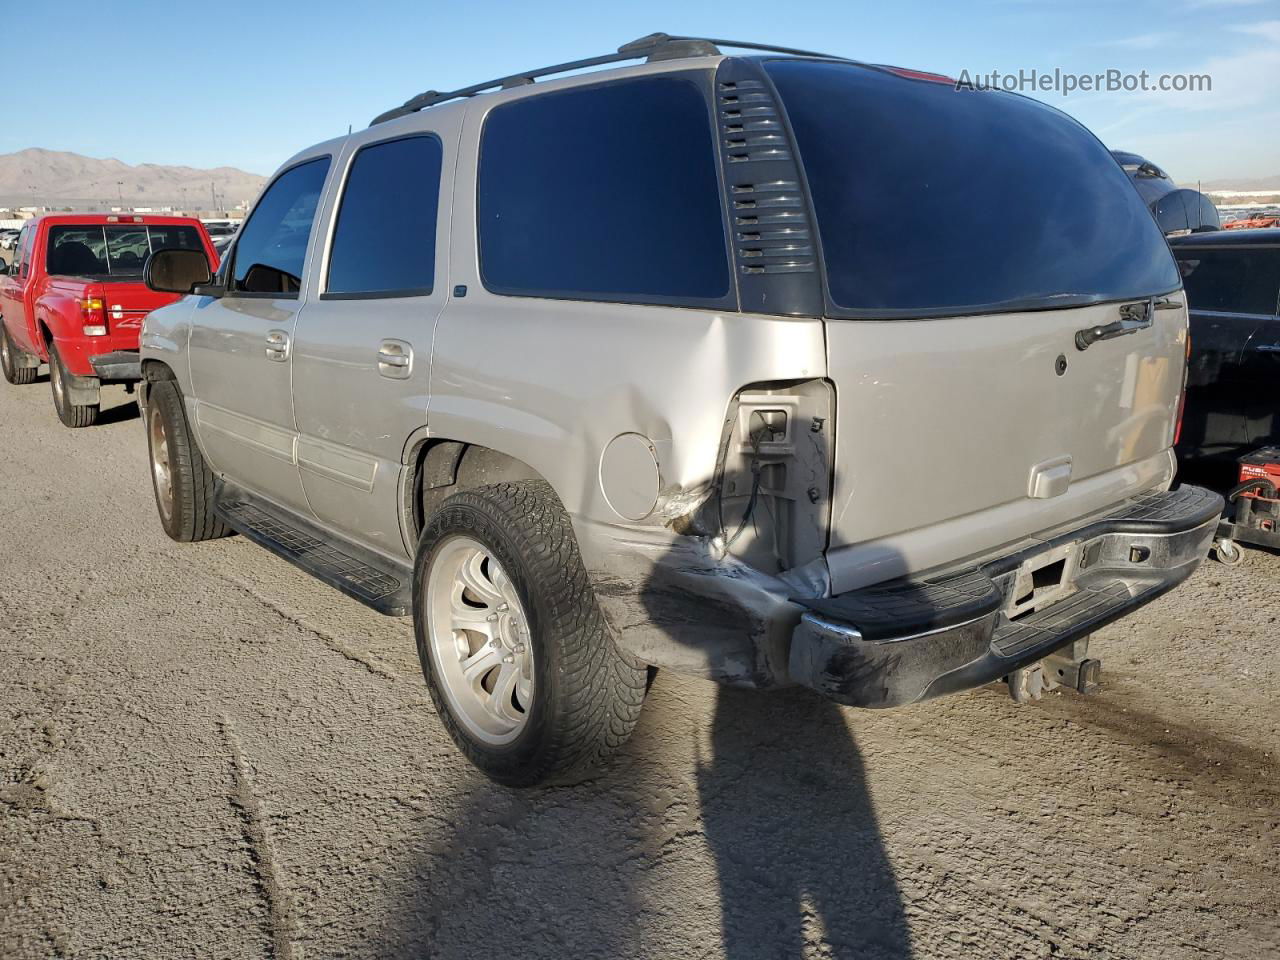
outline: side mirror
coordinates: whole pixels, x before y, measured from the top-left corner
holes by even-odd
[[[186,295],[192,293],[195,287],[209,285],[212,280],[212,272],[206,253],[196,250],[162,249],[149,256],[144,266],[143,279],[147,287],[153,291]]]

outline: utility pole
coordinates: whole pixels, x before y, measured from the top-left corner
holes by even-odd
[[[211,192],[212,208],[213,212],[217,213],[217,199],[215,182],[211,181]]]
[[[123,198],[122,193],[123,181],[117,181],[118,193],[118,197],[119,201],[123,206]]]

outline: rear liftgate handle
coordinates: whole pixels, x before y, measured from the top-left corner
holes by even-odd
[[[1134,303],[1125,304],[1120,307],[1121,319],[1109,324],[1078,330],[1075,335],[1075,343],[1078,350],[1083,351],[1095,342],[1132,334],[1151,326],[1155,310],[1179,309],[1180,303],[1167,297],[1160,297]]]

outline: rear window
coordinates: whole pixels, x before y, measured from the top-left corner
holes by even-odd
[[[956,91],[951,84],[905,78],[883,70],[832,63],[771,60],[765,66],[778,89],[793,128],[813,198],[823,248],[829,294],[838,314],[869,317],[930,316],[1055,307],[1140,298],[1178,288],[1178,271],[1158,227],[1119,164],[1090,132],[1062,113],[1028,98],[997,92]]]
[[[1199,249],[1179,247],[1176,252],[1190,306],[1196,310],[1275,315],[1280,297],[1280,249],[1203,248]]]
[[[46,263],[47,272],[51,275],[103,277],[141,277],[146,259],[154,251],[171,248],[205,250],[199,234],[195,227],[183,225],[123,225],[56,226],[50,227]]]

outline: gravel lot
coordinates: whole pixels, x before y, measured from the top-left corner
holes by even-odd
[[[1275,957],[1280,951],[1280,781],[1277,777],[1280,557],[1256,553],[1238,570],[1207,564],[1187,586],[1094,637],[1105,687],[1094,699],[1062,694],[1021,708],[995,687],[893,713],[852,712],[800,692],[754,695],[661,673],[626,754],[599,781],[580,788],[518,793],[492,786],[459,759],[430,708],[406,621],[383,619],[239,538],[185,547],[166,540],[155,517],[141,424],[122,390],[109,390],[105,425],[73,432],[58,425],[45,379],[25,389],[0,384],[0,957],[715,957],[748,958]]]

